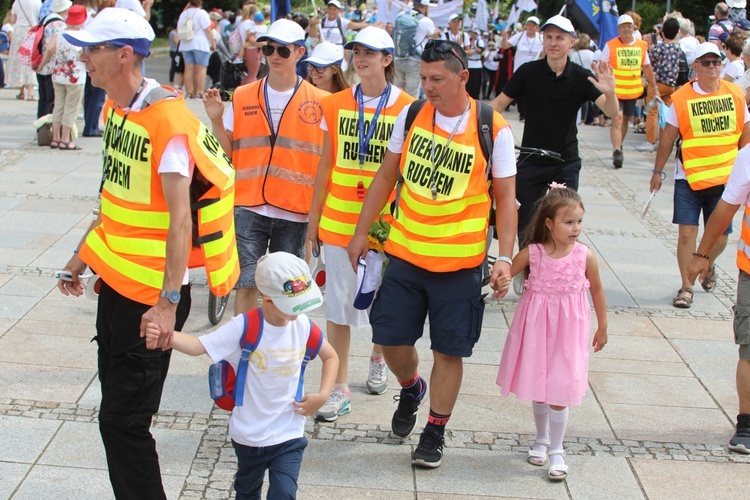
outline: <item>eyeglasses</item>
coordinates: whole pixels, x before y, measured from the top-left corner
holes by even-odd
[[[465,71],[466,67],[462,59],[456,51],[451,42],[447,40],[437,39],[432,39],[427,42],[425,46],[425,50],[434,50],[440,53],[451,53],[458,59]]]
[[[327,66],[323,67],[321,67],[311,64],[307,64],[307,69],[308,73],[316,72],[321,74],[325,72]]]
[[[117,49],[121,47],[116,45],[110,44],[104,44],[102,45],[98,45],[92,46],[82,47],[82,53],[89,54],[93,53],[91,52],[107,49]]]
[[[715,68],[721,66],[722,62],[721,60],[717,59],[713,60],[703,60],[697,61],[704,67],[710,67],[712,64]]]
[[[269,57],[276,51],[281,58],[286,59],[290,57],[291,53],[291,49],[287,47],[283,46],[278,46],[266,45],[262,47],[262,52],[265,56]]]

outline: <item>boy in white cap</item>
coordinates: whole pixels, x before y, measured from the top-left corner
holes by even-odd
[[[305,417],[313,415],[325,402],[332,390],[338,363],[337,354],[324,338],[318,354],[323,363],[319,392],[302,396],[300,403],[295,401],[306,344],[312,328],[312,321],[304,314],[319,307],[323,302],[321,292],[313,280],[308,265],[301,259],[284,251],[265,255],[258,261],[255,279],[262,296],[262,334],[258,345],[249,358],[242,406],[235,406],[230,417],[229,432],[238,460],[238,468],[234,485],[238,498],[260,498],[265,472],[269,470],[268,498],[295,498],[302,456],[308,440],[304,437]],[[226,359],[238,371],[246,322],[245,315],[241,313],[215,331],[199,337],[175,331],[171,348],[192,356],[207,354],[215,363]],[[150,323],[146,327],[147,346],[154,349],[159,336],[158,325]]]
[[[186,106],[181,96],[142,75],[141,64],[148,55],[154,34],[147,20],[132,11],[113,7],[102,10],[83,30],[63,32],[62,38],[72,45],[81,47],[80,61],[84,63],[93,86],[104,89],[109,97],[104,113],[105,123],[99,215],[75,250],[65,269],[71,272],[71,281],[59,280],[58,287],[64,295],[80,296],[84,291],[79,276],[90,265],[101,277],[97,316],[98,365],[102,396],[98,422],[115,497],[120,498],[165,498],[154,439],[149,430],[153,415],[158,411],[172,351],[149,351],[142,336],[147,320],[160,325],[160,347],[168,343],[174,328],[182,328],[190,309],[190,290],[187,279],[187,264],[192,238],[190,183],[193,174],[199,172],[225,195],[230,204],[235,172],[209,131]],[[217,251],[206,263],[207,268],[230,272],[213,284],[229,291],[239,275],[231,207],[214,206],[216,227],[222,235],[211,243]]]
[[[269,73],[267,77],[238,88],[226,110],[217,89],[207,91],[204,101],[206,112],[211,121],[213,131],[237,171],[238,182],[235,200],[235,219],[241,274],[236,286],[235,313],[240,313],[255,307],[257,303],[257,290],[254,279],[256,262],[267,250],[288,252],[304,258],[307,227],[315,175],[323,149],[323,132],[319,126],[322,115],[321,100],[329,94],[296,75],[296,65],[305,53],[305,33],[300,24],[281,18],[273,23],[266,34],[256,39],[267,44],[260,49],[267,59]]]

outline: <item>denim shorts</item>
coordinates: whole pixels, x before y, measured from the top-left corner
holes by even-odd
[[[739,359],[750,360],[750,275],[744,271],[740,271],[738,279],[738,284],[737,301],[734,310],[733,330],[734,330],[735,343],[739,345]]]
[[[194,50],[184,50],[186,51],[181,51],[186,65],[195,65],[207,67],[209,62],[210,53],[206,51]]]
[[[243,207],[234,208],[236,238],[240,268],[240,277],[234,288],[255,288],[255,272],[258,259],[266,254],[267,249],[270,253],[281,251],[293,254],[301,258],[305,257],[305,243],[307,231],[307,223],[300,223],[264,216]]]
[[[370,314],[374,343],[387,346],[413,346],[423,333],[426,319],[429,314],[431,349],[449,356],[469,357],[480,335],[485,304],[481,292],[481,267],[441,273],[429,271],[390,255],[381,286],[376,295]]]
[[[706,195],[691,189],[687,180],[681,179],[676,179],[674,191],[673,223],[679,225],[698,226],[701,213],[702,211],[704,227],[721,198],[721,194],[715,195]],[[733,231],[731,222],[723,234],[729,234]]]

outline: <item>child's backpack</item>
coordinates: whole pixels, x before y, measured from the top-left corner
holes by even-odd
[[[192,17],[187,17],[177,28],[178,37],[180,41],[189,41],[194,38],[195,34]]]
[[[37,69],[43,58],[43,48],[44,28],[50,23],[56,20],[62,20],[58,15],[50,15],[42,22],[30,28],[26,34],[24,39],[18,50],[18,55],[21,62],[35,70]]]
[[[418,49],[415,37],[419,21],[424,16],[418,13],[416,16],[411,15],[408,13],[404,13],[397,16],[394,24],[393,35],[395,48],[394,53],[395,57],[407,57],[414,56],[418,57],[421,55]]]
[[[4,31],[0,31],[0,53],[6,53],[9,51],[9,47],[10,43],[9,38],[6,32]]]
[[[263,326],[263,314],[261,308],[257,308],[243,314],[244,320],[244,331],[240,343],[242,351],[236,374],[232,366],[224,360],[209,366],[209,383],[211,397],[220,408],[231,412],[235,406],[243,406],[244,386],[250,357],[257,348],[262,338]],[[322,344],[323,334],[319,327],[310,320],[310,333],[307,341],[305,355],[302,361],[299,380],[295,401],[301,402],[304,385],[304,375],[307,363],[316,357]]]

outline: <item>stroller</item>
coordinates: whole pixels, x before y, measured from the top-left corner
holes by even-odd
[[[224,41],[220,37],[217,41],[216,51],[212,54],[207,73],[212,78],[212,88],[219,89],[222,100],[227,101],[231,99],[231,94],[241,83],[247,74],[246,68],[242,58],[235,58]]]

